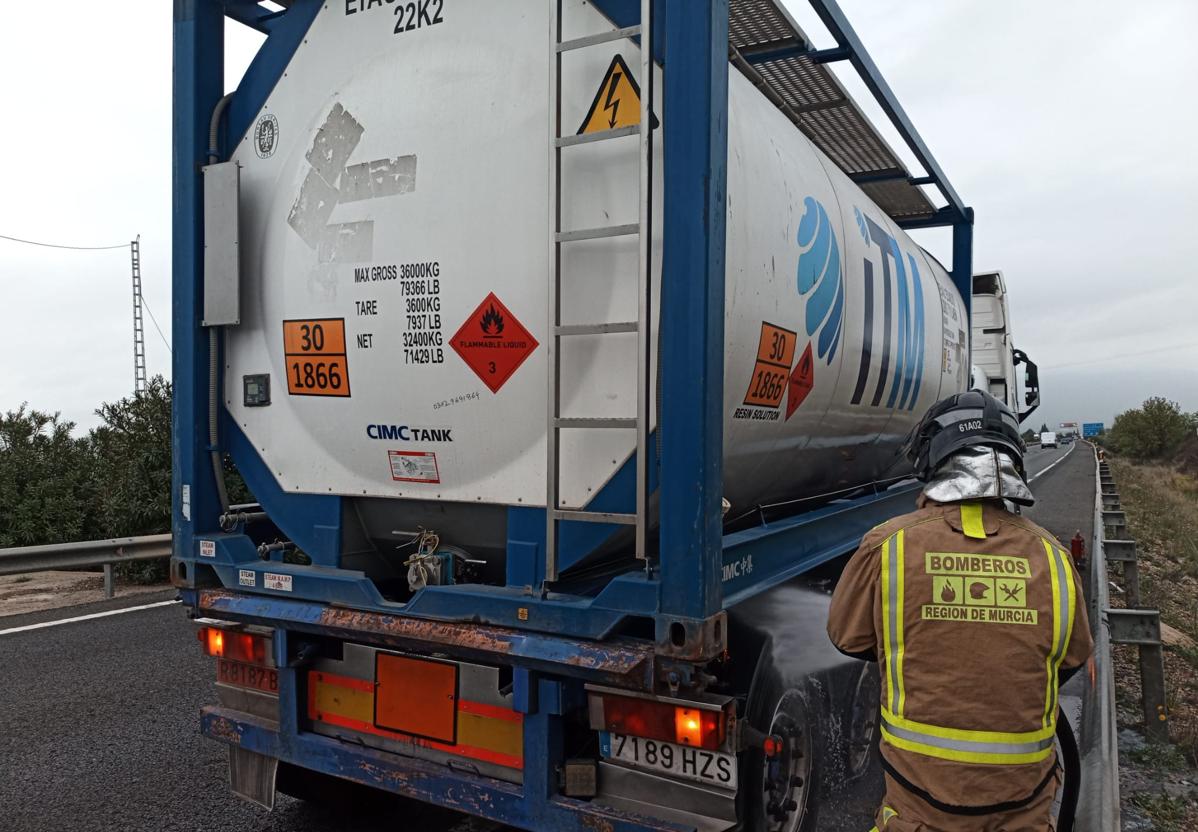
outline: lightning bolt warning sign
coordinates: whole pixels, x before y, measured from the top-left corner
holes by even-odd
[[[622,56],[616,54],[578,131],[579,135],[638,125],[640,121],[640,89]]]

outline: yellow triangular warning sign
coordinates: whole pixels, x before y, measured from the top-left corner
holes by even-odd
[[[593,102],[578,132],[579,135],[638,125],[640,121],[640,88],[621,55],[617,54],[613,59]]]

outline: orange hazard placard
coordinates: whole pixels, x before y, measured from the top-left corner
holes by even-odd
[[[756,362],[744,402],[747,405],[775,408],[779,406],[785,393],[797,342],[797,333],[763,321]]]
[[[292,320],[283,321],[284,346],[288,383],[288,392],[292,395],[339,397],[350,397],[344,318],[332,319]]]
[[[450,342],[452,347],[493,393],[497,392],[539,345],[536,340],[494,294],[490,293],[460,328]]]

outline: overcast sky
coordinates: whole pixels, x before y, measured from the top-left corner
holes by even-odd
[[[1198,167],[1193,150],[1198,128],[1198,52],[1192,48],[1198,5],[1194,0],[1146,0],[1133,6],[1114,0],[920,0],[842,0],[842,6],[958,192],[977,212],[975,268],[1003,270],[1012,296],[1015,339],[1040,365],[1045,405],[1032,421],[1105,420],[1151,395],[1164,395],[1198,411]],[[171,3],[73,4],[70,25],[51,25],[39,3],[6,4],[0,15],[0,75],[4,80],[6,119],[0,142],[4,198],[0,200],[0,234],[74,245],[113,245],[141,235],[146,301],[170,339],[170,147]],[[133,383],[128,249],[76,253],[0,242],[0,411],[26,402],[91,427],[97,403],[127,395]],[[230,22],[231,75],[236,75],[255,49],[257,36]],[[148,371],[170,375],[168,348],[147,316],[146,343]],[[802,25],[820,41],[821,29],[803,0],[787,0]],[[916,238],[948,263],[946,237],[932,233]]]

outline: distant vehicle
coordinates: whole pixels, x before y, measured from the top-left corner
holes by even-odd
[[[1058,440],[1056,432],[1043,432],[1040,436],[1040,443],[1042,448],[1058,448]]]
[[[973,274],[972,299],[973,388],[989,392],[1009,406],[1022,422],[1035,411],[1040,402],[1037,365],[1022,351],[1014,348],[1007,294],[1002,272],[995,271]],[[1017,367],[1022,364],[1026,366],[1023,384],[1025,400],[1019,401]]]

